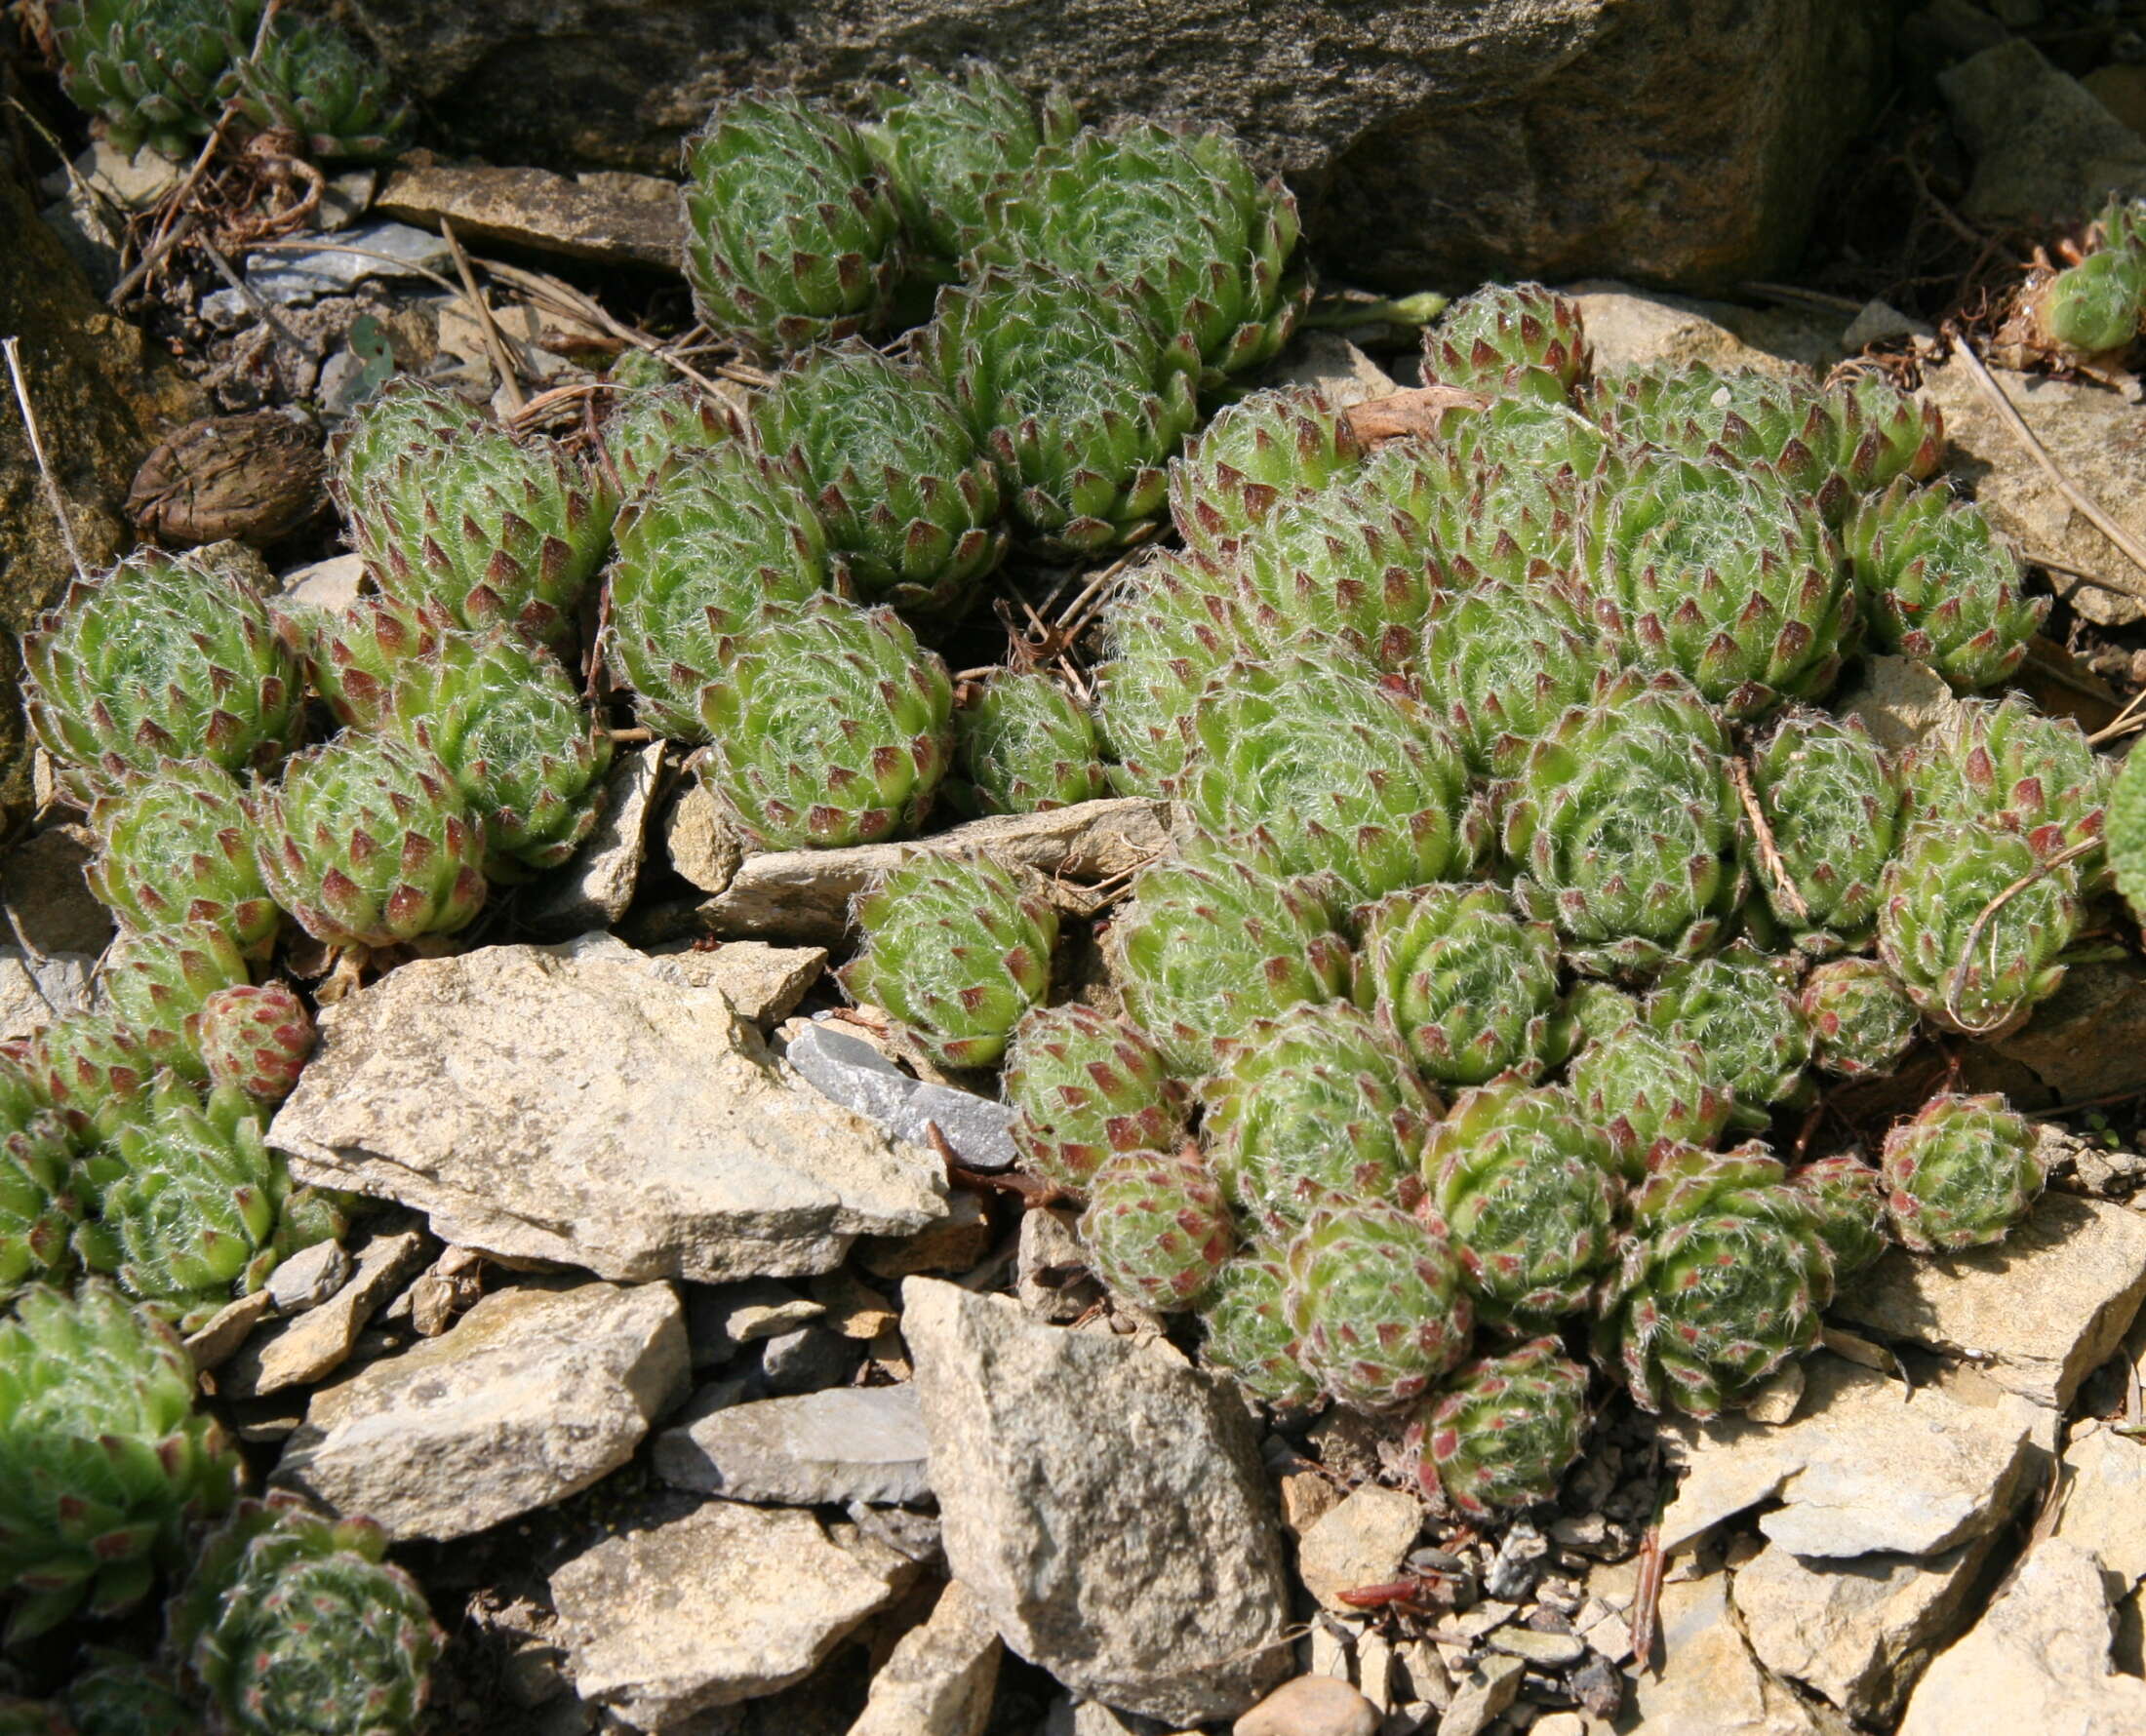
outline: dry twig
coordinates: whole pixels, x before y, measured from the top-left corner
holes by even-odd
[[[2103,847],[2098,836],[2068,848],[2047,857],[1997,893],[1973,920],[1960,952],[1963,967],[1971,958],[1988,924],[2000,910],[2016,895],[2050,873]],[[1969,1036],[1987,1035],[2000,1029],[1999,1024],[1980,1028],[1969,1026],[1961,1015],[1958,1001],[1965,984],[1964,972],[1955,974],[1947,995],[1946,1013],[1955,1028]]]
[[[4,352],[16,399],[50,508],[53,513],[77,578],[86,581],[88,576],[65,508],[65,502],[48,460],[20,364],[19,336],[10,336],[0,341],[0,352]]]
[[[507,397],[510,413],[518,416],[527,404],[516,364],[510,355],[488,300],[478,287],[468,257],[454,231],[451,222],[443,217],[440,222],[441,235],[449,248],[461,281],[464,297],[472,306],[489,356]]]
[[[2055,460],[1964,336],[1956,346],[1956,352],[2002,419],[2066,499],[2126,556],[2142,576],[2128,583],[2103,579],[2105,587],[2146,601],[2146,548],[2090,497],[2085,493]]]

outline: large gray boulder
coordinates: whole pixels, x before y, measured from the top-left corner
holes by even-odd
[[[685,0],[350,0],[350,9],[398,75],[462,145],[497,161],[666,170],[717,96],[759,82],[832,92],[911,57],[941,64],[981,52],[1031,83],[1057,82],[1097,121],[1125,112],[1229,125],[1305,196],[1316,240],[1351,277],[1414,287],[1492,276],[1610,274],[1661,282],[1726,283],[1777,268],[1796,253],[1825,171],[1851,139],[1880,89],[1892,8],[1867,0],[1443,0],[1406,7],[1348,0],[1224,0],[1158,8],[1131,0],[780,0],[746,8]]]

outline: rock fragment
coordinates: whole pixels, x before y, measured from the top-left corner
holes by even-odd
[[[638,174],[593,173],[572,178],[531,168],[438,164],[392,172],[374,202],[383,216],[435,229],[447,218],[464,243],[487,242],[594,261],[677,269],[681,240],[677,183]]]
[[[1909,1391],[1886,1376],[1823,1353],[1808,1360],[1808,1401],[1798,1420],[1776,1428],[1729,1416],[1702,1423],[1681,1418],[1663,1423],[1664,1443],[1686,1463],[1686,1476],[1660,1524],[1663,1549],[1681,1551],[1721,1520],[1765,1502],[1781,1502],[1759,1517],[1760,1531],[1802,1558],[1836,1558],[1881,1554],[1934,1555],[2001,1526],[2049,1439],[2048,1413],[2007,1393],[1991,1394],[1987,1403],[1967,1403],[1939,1384]]]
[[[981,1605],[959,1580],[946,1585],[927,1621],[904,1636],[873,1678],[865,1711],[847,1736],[980,1736],[989,1720],[1003,1645]]]
[[[1661,1594],[1659,1615],[1661,1672],[1641,1671],[1629,1678],[1626,1727],[1642,1729],[1651,1736],[1831,1736],[1832,1732],[1790,1689],[1772,1680],[1755,1660],[1729,1609],[1727,1575],[1718,1573],[1702,1579],[1665,1584]]]
[[[289,1441],[273,1480],[301,1490],[337,1513],[367,1513],[399,1538],[455,1539],[574,1494],[627,1462],[656,1417],[684,1395],[690,1373],[682,1311],[669,1284],[623,1286],[593,1282],[561,1289],[528,1286],[489,1294],[445,1333],[314,1394],[303,1424]]]
[[[1231,1736],[1375,1736],[1382,1722],[1378,1708],[1349,1683],[1331,1677],[1304,1676],[1289,1681],[1236,1720]]]
[[[2082,1380],[2116,1349],[2146,1297],[2146,1215],[2116,1203],[2051,1192],[2002,1243],[1939,1258],[1917,1257],[1897,1248],[1835,1300],[1835,1316],[1890,1336],[1973,1358],[1996,1383],[2047,1406],[2067,1406]]]
[[[219,1390],[228,1397],[257,1397],[321,1380],[350,1358],[371,1317],[391,1299],[400,1285],[424,1262],[425,1238],[412,1231],[371,1240],[360,1252],[344,1282],[325,1301],[249,1341],[218,1378]]]
[[[903,1285],[903,1331],[912,1352],[949,1564],[981,1601],[1009,1645],[1076,1691],[1125,1711],[1190,1723],[1242,1714],[1288,1672],[1288,1594],[1274,1506],[1241,1400],[1226,1383],[1107,1335],[1063,1331],[1033,1322],[1016,1302],[920,1278]]]
[[[943,1165],[929,1154],[891,1147],[874,1128],[824,1100],[782,1065],[717,989],[681,988],[629,950],[500,946],[409,964],[325,1011],[320,1047],[269,1130],[300,1179],[393,1199],[428,1214],[440,1239],[503,1258],[573,1264],[618,1282],[676,1276],[713,1282],[756,1275],[809,1274],[838,1265],[857,1235],[908,1235],[945,1216]]]
[[[2064,1732],[2064,1736],[2133,1736],[2146,1726],[2146,1681],[2113,1671],[2110,1655],[2113,1624],[2100,1562],[2094,1554],[2070,1541],[2051,1537],[2033,1546],[1973,1629],[1934,1661],[1915,1687],[1898,1736],[1955,1736],[1973,1729]]]
[[[572,858],[529,889],[519,902],[518,913],[530,931],[545,938],[565,938],[603,928],[622,918],[631,905],[646,857],[646,837],[651,809],[663,781],[666,744],[657,740],[635,753],[618,755],[606,778],[604,807],[594,828]]]
[[[717,1500],[656,1527],[607,1539],[553,1572],[549,1586],[580,1698],[608,1708],[631,1728],[650,1731],[691,1730],[694,1715],[770,1694],[802,1679],[865,1619],[890,1603],[918,1576],[914,1563],[844,1525],[829,1531],[811,1513],[737,1505]]]
[[[1304,1532],[1297,1549],[1297,1573],[1313,1596],[1326,1607],[1346,1613],[1353,1611],[1338,1596],[1344,1591],[1394,1580],[1420,1531],[1423,1516],[1420,1502],[1407,1492],[1367,1483],[1350,1494]]]
[[[929,1445],[913,1384],[838,1389],[730,1405],[657,1436],[652,1460],[657,1475],[672,1484],[735,1500],[800,1505],[916,1502],[930,1495]]]

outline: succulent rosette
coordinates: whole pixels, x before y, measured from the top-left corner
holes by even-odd
[[[1504,891],[1485,885],[1444,885],[1396,893],[1357,913],[1360,938],[1352,992],[1357,1005],[1374,1012],[1382,1029],[1402,1044],[1423,1077],[1443,1085],[1479,1085],[1507,1073],[1531,1081],[1565,1058],[1572,1031],[1561,1006],[1558,943],[1549,925],[1522,920]]]
[[[673,455],[726,446],[738,439],[738,425],[733,410],[690,380],[675,378],[619,392],[604,430],[604,447],[617,478],[621,501],[629,501],[652,481]]]
[[[1804,1195],[1819,1234],[1833,1256],[1836,1279],[1842,1282],[1874,1264],[1891,1244],[1886,1184],[1880,1172],[1856,1157],[1843,1154],[1819,1159],[1794,1169],[1788,1181]]]
[[[1289,268],[1300,233],[1294,198],[1279,179],[1260,180],[1237,140],[1221,131],[1174,130],[1129,120],[1106,130],[1089,128],[1041,153],[1018,182],[988,197],[978,258],[999,266],[1045,266],[1107,286],[1121,286],[1166,337],[1185,334],[1200,354],[1206,385],[1267,361],[1286,343],[1310,294],[1308,278]]]
[[[1604,1131],[1629,1179],[1640,1180],[1648,1153],[1659,1140],[1703,1145],[1713,1142],[1729,1124],[1735,1103],[1702,1049],[1641,1022],[1632,1022],[1591,1039],[1570,1065],[1569,1082],[1590,1122]]]
[[[1329,1396],[1349,1406],[1372,1411],[1394,1409],[1412,1401],[1463,1360],[1473,1339],[1474,1310],[1456,1254],[1415,1215],[1385,1203],[1331,1203],[1312,1213],[1287,1243],[1285,1312],[1304,1363]]]
[[[1889,1076],[1914,1043],[1921,1026],[1916,1005],[1881,961],[1855,957],[1826,961],[1811,969],[1800,991],[1800,1009],[1811,1035],[1812,1060],[1822,1069],[1848,1079]]]
[[[1216,674],[1198,702],[1193,720],[1194,751],[1178,789],[1199,824],[1226,835],[1263,829],[1289,874],[1331,874],[1354,900],[1368,900],[1426,883],[1462,877],[1474,868],[1489,831],[1457,742],[1411,698],[1381,685],[1352,659],[1306,651],[1271,660],[1232,664]]]
[[[2032,1125],[1999,1096],[1945,1093],[1931,1098],[1911,1120],[1899,1124],[1887,1134],[1880,1166],[1891,1230],[1903,1245],[1921,1253],[1947,1252],[1996,1243],[2028,1215],[2047,1181]]]
[[[246,53],[259,14],[258,0],[55,0],[46,13],[60,56],[62,88],[75,105],[103,121],[107,141],[125,157],[146,143],[168,156],[179,157],[215,126],[233,84],[233,66]]]
[[[1911,819],[1934,823],[1979,819],[2024,834],[2039,851],[2049,854],[2085,848],[2075,857],[2082,880],[2090,880],[2099,872],[2112,763],[2099,757],[2075,720],[2039,713],[2021,694],[2012,693],[1998,701],[1966,700],[1951,716],[1905,752],[1901,777]]]
[[[863,949],[839,974],[844,990],[859,1003],[876,1005],[900,1019],[938,1065],[959,1068],[986,1066],[998,1061],[1016,1023],[1048,994],[1058,914],[1040,889],[983,852],[965,858],[919,852],[875,881],[854,902],[851,919],[864,938]]]
[[[1645,1022],[1672,1042],[1698,1049],[1715,1078],[1738,1105],[1731,1119],[1745,1125],[1765,1126],[1768,1107],[1795,1095],[1809,1059],[1810,1036],[1800,1014],[1795,990],[1795,967],[1787,961],[1768,958],[1740,943],[1714,957],[1678,964],[1665,970],[1642,1006]]]
[[[1115,1152],[1177,1150],[1187,1126],[1189,1095],[1183,1084],[1170,1075],[1161,1050],[1136,1027],[1077,1003],[1030,1011],[1015,1028],[1002,1074],[1004,1097],[1017,1112],[1012,1135],[1024,1157],[1046,1179],[1075,1191]]]
[[[1214,1178],[1194,1149],[1173,1152],[1133,1151],[1112,1155],[1087,1180],[1087,1204],[1078,1225],[1082,1243],[1094,1272],[1114,1292],[1165,1312],[1196,1308],[1206,1299],[1236,1243],[1232,1217]]]
[[[1365,455],[1345,417],[1323,393],[1311,388],[1269,388],[1249,394],[1224,407],[1190,440],[1168,467],[1171,519],[1189,549],[1214,557],[1266,520],[1278,506],[1348,481],[1361,467]]]
[[[1856,718],[1840,719],[1798,707],[1783,712],[1754,746],[1749,763],[1752,798],[1765,833],[1754,824],[1744,843],[1753,885],[1764,895],[1766,915],[1806,954],[1821,957],[1867,944],[1874,928],[1881,878],[1904,828],[1897,769]]]
[[[1467,1090],[1431,1131],[1423,1152],[1426,1216],[1459,1255],[1482,1321],[1522,1330],[1536,1329],[1586,1306],[1593,1286],[1616,1256],[1620,1178],[1610,1144],[1581,1115],[1576,1098],[1560,1086],[1530,1086],[1516,1079]]]
[[[1203,1085],[1204,1124],[1214,1173],[1232,1206],[1254,1220],[1296,1223],[1332,1198],[1411,1203],[1421,1190],[1417,1175],[1426,1132],[1439,1106],[1412,1072],[1403,1052],[1371,1020],[1346,1002],[1301,1003],[1248,1028],[1217,1074]]]
[[[698,312],[711,328],[770,350],[788,351],[842,337],[876,324],[890,297],[898,266],[900,219],[893,197],[856,128],[849,120],[786,93],[749,92],[725,99],[685,147],[684,265]]]
[[[955,716],[960,754],[958,782],[950,783],[948,792],[972,811],[981,813],[1027,813],[1058,809],[1105,795],[1108,783],[1095,723],[1087,708],[1051,676],[1039,670],[995,669],[965,696]]]
[[[958,620],[1006,552],[998,474],[936,381],[913,364],[896,362],[858,340],[815,351],[779,377],[753,409],[762,450],[812,497],[827,533],[830,550],[857,596],[929,619]]]
[[[196,1083],[206,1077],[200,1043],[200,1017],[207,1001],[217,992],[251,982],[249,964],[226,932],[211,924],[191,923],[122,935],[106,955],[103,979],[106,1003],[114,1016],[138,1039],[154,1065]]]
[[[1446,719],[1462,744],[1472,769],[1485,776],[1507,777],[1521,770],[1531,747],[1570,707],[1587,702],[1600,673],[1617,654],[1601,647],[1574,592],[1553,577],[1532,578],[1493,578],[1466,588],[1442,592],[1431,600],[1424,626],[1418,666],[1425,699]]]
[[[1279,1408],[1302,1411],[1318,1403],[1321,1385],[1301,1360],[1287,1308],[1288,1276],[1281,1248],[1263,1242],[1245,1243],[1217,1273],[1200,1312],[1207,1333],[1203,1352],[1206,1361],[1228,1372],[1248,1394]]]
[[[238,59],[235,67],[241,107],[257,127],[295,134],[308,152],[323,159],[374,159],[394,155],[408,127],[411,107],[397,93],[385,68],[331,24],[280,15],[258,49]]]
[[[997,463],[1009,507],[1025,533],[1047,555],[1089,557],[1143,538],[1167,503],[1165,463],[1197,418],[1194,383],[1199,362],[1188,339],[1160,333],[1129,296],[1038,267],[1013,273],[994,268],[944,294],[922,341],[926,366],[952,398],[969,434]]]
[[[1528,915],[1556,925],[1574,963],[1598,974],[1647,973],[1675,957],[1701,954],[1717,944],[1744,885],[1736,857],[1739,810],[1728,767],[1729,742],[1722,721],[1680,675],[1627,673],[1606,678],[1590,704],[1568,711],[1534,746],[1522,769],[1503,788],[1501,844],[1506,858],[1520,869],[1515,894]]]
[[[788,611],[776,612],[717,644],[715,677],[697,695],[702,732],[714,742],[713,781],[743,835],[760,848],[831,848],[901,837],[920,827],[954,758],[953,689],[944,665],[890,609],[866,610],[825,594]]]
[[[1443,1497],[1462,1517],[1475,1520],[1554,1498],[1564,1475],[1580,1456],[1590,1417],[1587,1371],[1565,1356],[1556,1338],[1537,1338],[1506,1352],[1478,1359],[1462,1366],[1411,1410],[1405,1439],[1415,1456],[1419,1482],[1427,1494]]]
[[[1489,285],[1450,305],[1436,325],[1423,333],[1423,375],[1426,382],[1492,393],[1509,388],[1515,375],[1530,371],[1548,375],[1562,393],[1572,393],[1585,383],[1593,361],[1577,304],[1533,282],[1515,285]]]
[[[199,922],[219,927],[250,955],[266,950],[273,942],[282,918],[262,884],[239,783],[212,762],[166,761],[150,772],[130,773],[92,806],[89,821],[99,840],[99,853],[83,872],[92,893],[133,928],[149,929]]]
[[[1241,847],[1197,834],[1178,852],[1140,871],[1107,936],[1107,956],[1131,1017],[1152,1038],[1174,1075],[1194,1080],[1212,1074],[1228,1045],[1260,1017],[1273,1017],[1293,1005],[1341,999],[1348,985],[1349,954],[1331,894],[1315,884],[1288,878],[1275,855],[1252,840]]]
[[[96,578],[71,582],[57,608],[42,614],[22,636],[27,722],[75,793],[93,797],[131,772],[152,773],[168,760],[204,760],[233,774],[271,769],[290,750],[301,724],[302,684],[296,659],[274,630],[266,604],[246,580],[209,551],[171,555],[144,548]]]

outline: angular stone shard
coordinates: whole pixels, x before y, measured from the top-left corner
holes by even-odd
[[[2135,1736],[2146,1727],[2146,1680],[2114,1672],[2110,1656],[2113,1623],[2101,1564],[2091,1551],[2053,1536],[2034,1545],[1973,1629],[1931,1664],[1913,1693],[1897,1736],[1960,1736],[1961,1732],[1985,1730],[2073,1736]]]
[[[654,1444],[653,1463],[657,1475],[674,1485],[741,1501],[800,1505],[916,1502],[931,1494],[928,1441],[913,1383],[878,1388],[843,1388],[724,1406],[662,1434]]]
[[[866,1618],[893,1601],[919,1575],[917,1565],[847,1525],[827,1529],[810,1513],[710,1502],[678,1519],[602,1541],[550,1575],[550,1590],[580,1698],[609,1709],[631,1728],[653,1732],[700,1727],[688,1722],[701,1712],[768,1695],[803,1678]]]
[[[2127,1206],[2052,1192],[2044,1196],[2030,1218],[1998,1245],[1931,1259],[1895,1249],[1835,1300],[1835,1315],[1879,1332],[1975,1359],[1995,1383],[2050,1407],[2067,1406],[2082,1380],[2116,1349],[2146,1297],[2146,1215]]]
[[[685,987],[628,949],[502,946],[409,964],[324,1012],[321,1046],[269,1131],[302,1180],[392,1199],[428,1214],[441,1240],[505,1258],[573,1264],[618,1282],[676,1277],[704,1281],[820,1272],[839,1264],[857,1235],[907,1235],[945,1216],[943,1166],[930,1153],[893,1147],[874,1127],[822,1098],[785,1067],[717,989]]]
[[[1080,1694],[1124,1711],[1187,1724],[1239,1715],[1290,1673],[1289,1598],[1274,1503],[1242,1401],[1229,1384],[1110,1335],[1061,1330],[1032,1321],[1014,1300],[975,1295],[953,1284],[917,1278],[903,1285],[903,1331],[912,1352],[950,1566],[984,1605],[1007,1643]]]
[[[337,1514],[368,1514],[400,1539],[460,1537],[576,1493],[629,1460],[655,1418],[686,1393],[689,1358],[682,1312],[672,1286],[585,1283],[565,1290],[532,1286],[495,1292],[482,1300],[450,1330],[314,1395],[303,1424],[291,1438],[272,1480],[305,1492]]]
[[[1995,1393],[1991,1404],[1971,1403],[1936,1384],[1910,1392],[1895,1380],[1824,1353],[1809,1359],[1807,1400],[1796,1420],[1776,1428],[1730,1415],[1705,1423],[1674,1418],[1661,1426],[1665,1445],[1686,1463],[1686,1476],[1661,1523],[1662,1548],[1675,1553],[1719,1522],[1763,1502],[1781,1502],[1758,1519],[1761,1532],[1801,1558],[1837,1558],[1880,1554],[1935,1555],[2004,1524],[2049,1435],[2047,1412],[2007,1393]]]

